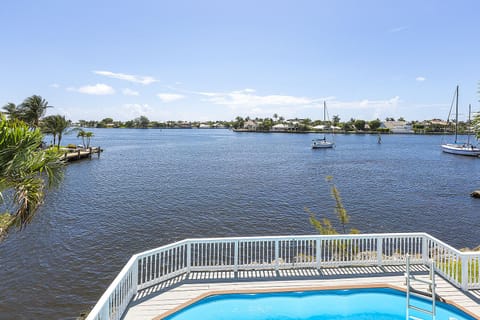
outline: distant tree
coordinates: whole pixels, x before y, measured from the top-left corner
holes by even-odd
[[[394,121],[396,120],[392,117],[387,117],[386,116],[385,121]]]
[[[308,118],[304,118],[306,119],[302,119],[304,120],[300,122],[306,127],[311,126],[312,122],[312,120]]]
[[[2,214],[0,218],[0,234],[5,234],[10,225],[22,229],[31,222],[36,211],[43,201],[46,188],[54,185],[60,181],[63,175],[63,163],[60,159],[60,155],[52,149],[44,149],[39,148],[43,140],[43,136],[39,129],[31,129],[26,123],[16,120],[7,120],[1,116],[0,121],[0,199],[8,211]],[[6,199],[1,195],[5,193],[13,194],[11,198]]]
[[[369,124],[370,129],[374,131],[378,129],[380,127],[381,123],[381,122],[377,117],[377,119],[370,121]]]
[[[405,122],[404,121],[406,120],[402,117],[399,117],[397,121]]]
[[[264,118],[262,122],[261,129],[265,131],[269,131],[272,128],[273,124],[273,120],[269,118]]]
[[[51,107],[45,99],[38,95],[33,95],[33,96],[26,98],[20,106],[20,119],[24,121],[32,127],[38,127],[40,119],[45,115],[46,109]]]
[[[334,115],[332,118],[333,125],[336,126],[340,123],[340,119],[339,115]]]
[[[243,118],[239,116],[238,115],[235,119],[235,121],[232,126],[236,129],[243,128],[244,124],[244,122],[245,122]]]
[[[145,116],[141,116],[139,117],[134,119],[134,126],[137,128],[148,128],[149,122],[150,122],[148,118]]]
[[[275,121],[276,122],[278,118],[278,114],[276,113],[274,113],[273,117]]]
[[[364,120],[355,120],[353,124],[356,129],[359,130],[363,130],[361,131],[365,130],[366,121]]]

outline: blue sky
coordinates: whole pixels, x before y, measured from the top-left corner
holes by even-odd
[[[73,120],[100,120],[108,116],[118,120],[129,120],[144,114],[151,120],[233,120],[236,116],[265,117],[276,113],[287,118],[322,118],[322,104],[326,101],[330,115],[339,115],[342,121],[352,118],[366,120],[403,117],[409,120],[440,118],[446,119],[456,84],[460,85],[461,117],[467,118],[467,106],[470,102],[474,110],[480,110],[477,93],[480,79],[480,0],[411,1],[366,0],[360,1],[258,1],[159,1],[93,1],[3,0],[0,12],[0,103],[19,102],[33,94],[39,94],[55,107],[49,110],[49,114],[63,114]]]

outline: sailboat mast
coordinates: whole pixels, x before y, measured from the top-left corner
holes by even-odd
[[[470,126],[471,120],[471,104],[469,104],[469,109],[468,124],[467,129],[468,133],[467,138],[467,144],[469,147],[470,143],[470,132],[471,124]]]
[[[326,120],[326,101],[324,101],[324,120],[323,118],[324,122],[324,127],[325,125],[326,127],[326,122],[325,124]],[[326,140],[326,136],[324,132],[324,140]],[[325,127],[324,128],[325,131]]]
[[[458,103],[459,91],[459,87],[457,84],[456,91],[456,111],[455,128],[455,144],[457,143],[458,129]]]

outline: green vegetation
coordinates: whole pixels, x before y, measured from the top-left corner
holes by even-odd
[[[36,122],[28,124],[18,119],[8,120],[2,115],[0,121],[0,202],[2,210],[7,211],[0,215],[0,235],[4,235],[10,227],[22,229],[31,222],[36,211],[43,201],[46,188],[56,185],[61,179],[63,175],[63,163],[60,159],[60,155],[52,148],[44,150],[40,148],[43,138],[41,131],[37,128],[29,127]]]
[[[445,260],[440,258],[436,263],[437,268],[441,270],[447,275],[456,281],[462,283],[462,260],[457,260],[453,258],[449,258]],[[469,261],[468,266],[468,279],[472,282],[478,282],[480,279],[480,272],[478,259],[473,261]]]
[[[477,139],[480,139],[480,113],[477,113],[474,117],[473,121],[472,119],[472,124],[474,129],[475,135]]]
[[[53,116],[48,116],[42,119],[41,125],[41,129],[43,133],[50,134],[53,136],[53,145],[57,144],[57,148],[60,148],[60,145],[63,135],[68,133],[68,129],[70,125],[70,121],[66,120],[65,116],[57,115],[51,115]],[[58,141],[56,140],[58,136]]]
[[[82,144],[85,148],[89,148],[90,146],[91,139],[94,135],[93,132],[82,130],[84,129],[79,129],[77,135],[77,137],[81,137],[82,139]]]
[[[342,199],[339,192],[337,188],[333,182],[333,176],[326,176],[326,181],[330,183],[331,191],[332,198],[334,199],[336,204],[334,210],[334,214],[336,215],[341,226],[341,230],[343,234],[347,234],[347,226],[350,221],[350,217],[347,212],[347,211],[343,205]],[[313,212],[309,209],[305,207],[305,211],[310,214],[310,222],[320,234],[329,235],[336,234],[340,233],[333,226],[331,221],[327,218],[323,218],[322,220],[318,220]],[[353,228],[349,230],[349,234],[356,234],[360,233],[359,230]]]
[[[46,112],[47,108],[51,107],[45,99],[38,95],[33,95],[27,98],[18,106],[14,103],[10,102],[6,104],[3,108],[4,112],[8,115],[10,120],[21,120],[28,124],[30,127],[35,128],[39,126],[40,118],[44,116]]]

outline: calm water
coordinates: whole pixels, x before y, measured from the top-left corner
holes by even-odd
[[[366,232],[410,232],[425,231],[457,247],[480,245],[480,201],[469,197],[469,192],[480,188],[480,159],[443,154],[440,150],[441,136],[384,135],[381,146],[374,135],[336,135],[337,148],[330,150],[310,150],[310,142],[314,135],[236,133],[226,130],[161,130],[97,129],[92,143],[106,149],[100,158],[68,164],[65,180],[60,188],[49,193],[35,220],[24,232],[11,234],[0,246],[0,319],[73,319],[83,311],[90,309],[132,254],[189,237],[313,234],[315,230],[310,226],[304,206],[318,214],[333,218],[334,203],[325,177],[332,174],[343,198],[344,204],[351,216],[351,226]],[[67,135],[65,142],[80,143],[75,137]]]

